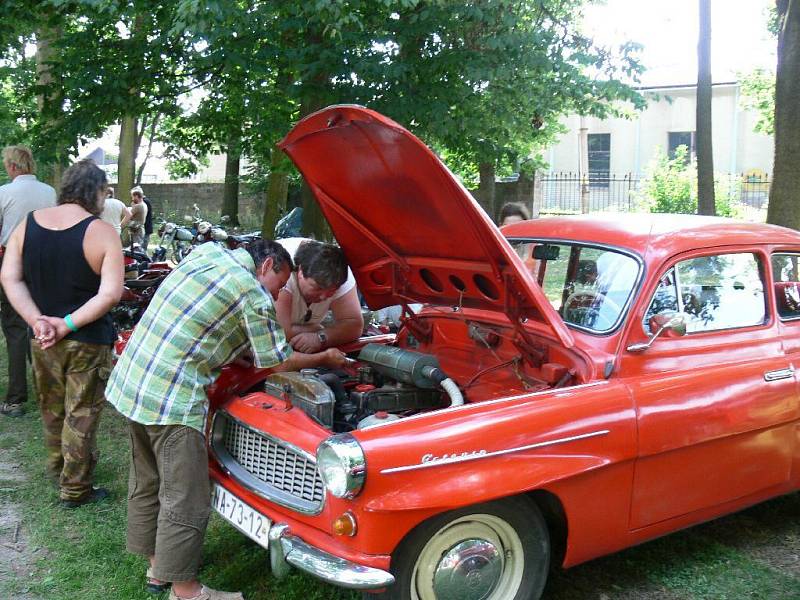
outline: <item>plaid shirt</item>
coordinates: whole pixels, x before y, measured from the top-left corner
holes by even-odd
[[[246,250],[240,249],[231,252],[212,242],[197,248],[171,272],[158,289],[110,376],[106,389],[106,398],[121,413],[132,420],[145,425],[184,424],[203,431],[207,409],[207,399],[204,388],[216,379],[220,368],[248,347],[252,349],[256,367],[268,368],[285,361],[292,351],[277,321],[272,299],[255,278],[255,265]]]

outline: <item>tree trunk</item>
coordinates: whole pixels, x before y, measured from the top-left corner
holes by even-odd
[[[515,187],[515,201],[523,205],[531,211],[531,218],[538,218],[538,207],[534,205],[535,185],[535,173],[532,175],[528,174],[521,170],[519,174],[519,178]]]
[[[712,137],[712,86],[710,53],[711,33],[711,13],[710,0],[699,0],[699,7],[698,71],[697,88],[696,133],[698,188],[698,213],[702,215],[715,215],[713,152]]]
[[[490,216],[493,220],[496,220],[497,214],[495,203],[496,194],[495,177],[495,166],[493,162],[483,162],[479,164],[479,185],[477,193],[479,202],[484,209]]]
[[[154,141],[155,130],[160,119],[162,113],[156,113],[149,125],[149,135],[147,151],[136,173],[135,180],[135,185],[141,185],[144,170],[149,159],[152,154],[152,149]],[[138,155],[138,149],[141,143],[142,136],[140,133],[137,137],[136,147],[137,151],[134,155]],[[142,134],[144,131],[144,127],[142,127]]]
[[[272,239],[275,227],[282,214],[286,211],[289,180],[286,170],[287,164],[287,159],[284,153],[277,147],[273,147],[271,155],[271,164],[262,225],[262,237]]]
[[[770,191],[767,222],[800,230],[800,210],[798,192],[800,188],[800,109],[800,78],[797,74],[800,70],[800,6],[797,0],[778,0],[777,5],[780,28],[778,38],[775,109],[775,153],[773,182]]]
[[[237,132],[231,135],[227,145],[225,178],[223,199],[222,214],[230,216],[228,223],[232,226],[238,226],[239,175],[241,152],[241,134]]]
[[[130,191],[133,186],[135,171],[136,139],[137,135],[137,121],[136,117],[130,116],[126,116],[121,120],[121,125],[119,145],[118,167],[117,197],[128,204],[130,201]]]
[[[51,71],[51,63],[58,57],[54,46],[61,34],[60,28],[43,25],[37,32],[36,68],[37,78],[37,84],[42,91],[37,96],[37,106],[42,126],[44,145],[40,164],[42,180],[49,182],[55,189],[59,190],[61,175],[65,161],[63,140],[58,136],[61,117],[61,100],[62,94],[60,82],[55,80]]]

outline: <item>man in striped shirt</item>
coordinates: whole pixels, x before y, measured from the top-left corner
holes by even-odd
[[[277,321],[273,302],[294,268],[288,252],[275,242],[259,240],[242,249],[231,252],[216,244],[204,244],[194,250],[162,283],[135,330],[108,381],[106,397],[129,421],[131,441],[131,470],[128,505],[128,551],[149,557],[148,588],[160,592],[172,583],[170,598],[196,598],[200,600],[241,600],[241,593],[229,594],[204,587],[197,580],[203,540],[210,509],[210,491],[204,435],[207,401],[204,388],[215,380],[221,367],[245,352],[251,352],[256,367],[287,371],[316,366],[341,367],[346,357],[334,348],[313,355],[293,351]]]

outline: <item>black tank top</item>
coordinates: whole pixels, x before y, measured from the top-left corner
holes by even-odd
[[[35,220],[35,212],[27,216],[22,258],[23,262],[23,275],[33,300],[44,315],[62,317],[73,312],[97,294],[100,284],[100,276],[93,271],[86,260],[83,249],[84,235],[90,223],[99,217],[91,216],[64,230],[53,230],[42,227]],[[111,316],[107,314],[99,319],[80,328],[78,332],[70,332],[65,339],[88,343],[111,345],[116,340]]]

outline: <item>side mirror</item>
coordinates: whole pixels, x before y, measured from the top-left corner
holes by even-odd
[[[686,322],[687,318],[684,313],[665,312],[654,316],[650,319],[649,326],[652,334],[648,342],[633,344],[627,347],[627,351],[632,352],[642,352],[648,349],[660,335],[666,331],[672,334],[673,337],[678,337],[686,334]]]

